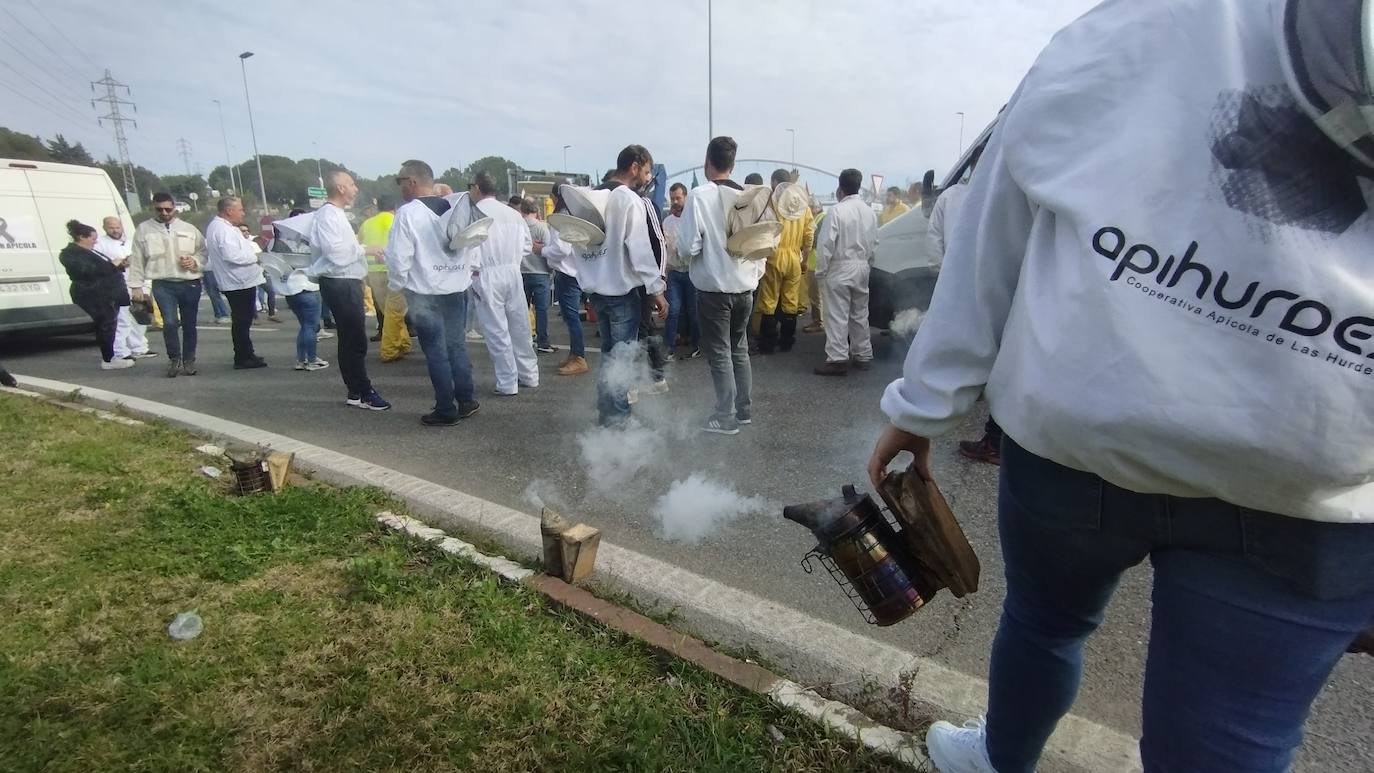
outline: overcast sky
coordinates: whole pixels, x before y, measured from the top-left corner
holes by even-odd
[[[166,175],[184,171],[176,141],[184,137],[205,173],[227,156],[213,99],[220,98],[235,161],[251,157],[252,145],[237,54],[252,49],[247,68],[260,152],[298,157],[324,156],[370,176],[391,172],[407,157],[426,159],[438,172],[488,154],[503,155],[528,168],[561,168],[564,143],[572,170],[590,173],[608,168],[621,146],[641,142],[672,172],[701,163],[707,132],[707,1],[585,0],[564,3],[424,2],[409,0],[186,2],[83,0],[6,0],[0,8],[1,125],[47,138],[60,131],[101,157],[114,151],[112,133],[94,123],[88,83],[107,69],[132,88],[139,127],[129,130],[132,161]],[[714,0],[714,132],[737,138],[741,158],[790,159],[793,127],[797,162],[835,171],[851,165],[900,185],[934,167],[940,175],[958,157],[959,111],[966,112],[966,142],[990,121],[1055,31],[1093,6],[1097,0],[829,0]]]

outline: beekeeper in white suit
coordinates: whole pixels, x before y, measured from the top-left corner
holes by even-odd
[[[1374,140],[1365,106],[1374,103],[1374,60],[1364,54],[1373,9],[1358,0],[1109,0],[1056,34],[1013,96],[991,138],[954,231],[933,302],[908,355],[903,377],[888,387],[881,404],[891,423],[877,443],[868,471],[876,481],[899,451],[911,451],[918,473],[929,477],[929,439],[955,429],[983,392],[1005,434],[1001,450],[1000,543],[1006,586],[1004,613],[992,647],[986,722],[934,724],[927,739],[931,758],[942,773],[1032,772],[1060,719],[1073,707],[1084,666],[1086,641],[1100,624],[1123,572],[1148,560],[1153,568],[1150,637],[1145,667],[1140,750],[1145,771],[1289,771],[1311,706],[1341,657],[1374,618],[1374,223]]]
[[[869,323],[869,276],[876,251],[878,226],[875,214],[859,194],[863,178],[859,169],[844,169],[839,178],[838,202],[823,221],[817,244],[816,278],[820,283],[825,316],[826,362],[814,369],[818,376],[846,376],[852,361],[856,369],[867,370],[873,358],[873,353]]]
[[[478,173],[468,192],[473,205],[480,213],[493,219],[487,239],[475,248],[480,266],[473,287],[479,320],[495,373],[495,394],[499,396],[517,396],[520,387],[534,388],[539,385],[538,365],[532,342],[527,306],[520,269],[522,257],[533,249],[530,230],[518,211],[495,198],[496,186],[490,174]]]

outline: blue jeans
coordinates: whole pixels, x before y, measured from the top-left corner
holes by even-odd
[[[638,340],[642,299],[639,294],[633,292],[623,296],[611,296],[591,295],[590,300],[597,317],[603,356],[598,370],[597,395],[599,422],[601,426],[621,426],[627,421],[631,413],[626,391],[634,385],[611,383],[611,353],[618,345],[632,345]],[[616,356],[624,356],[622,351]]]
[[[230,311],[213,272],[206,270],[203,274],[204,293],[209,297],[212,307],[213,314],[216,319],[224,319],[230,317]]]
[[[537,347],[549,347],[548,314],[551,301],[550,288],[551,280],[548,274],[522,274],[523,285],[527,301],[533,305],[535,314],[535,340]]]
[[[1344,651],[1374,617],[1374,525],[1319,523],[1250,510],[1212,499],[1191,499],[1134,493],[1031,454],[1008,437],[1003,442],[998,516],[1008,592],[991,659],[987,736],[989,759],[1000,773],[1031,772],[1056,723],[1070,709],[1079,686],[1085,640],[1102,622],[1104,611],[1123,572],[1149,558],[1154,569],[1151,631],[1145,677],[1141,753],[1146,771],[1238,771],[1276,773],[1289,769],[1311,704]]]
[[[172,360],[195,360],[197,345],[197,316],[202,287],[202,280],[153,280],[151,289],[153,297],[163,317],[164,323],[163,331],[164,343],[168,358]]]
[[[685,318],[687,334],[693,349],[700,348],[700,329],[697,312],[696,289],[692,283],[688,272],[669,270],[666,277],[667,283],[666,293],[669,311],[664,330],[665,344],[670,353],[676,346],[679,322]]]
[[[468,354],[465,335],[470,297],[468,292],[439,295],[425,295],[406,290],[408,310],[422,350],[426,357],[428,372],[435,394],[434,413],[442,417],[458,416],[458,404],[475,402],[471,362]]]
[[[318,336],[321,326],[321,294],[317,291],[303,291],[286,297],[286,303],[299,322],[299,328],[296,341],[296,362],[310,362],[317,359],[317,346]]]
[[[553,280],[555,294],[558,300],[561,315],[568,328],[570,337],[570,355],[576,357],[585,357],[585,341],[580,312],[582,304],[582,292],[577,279],[556,271]]]

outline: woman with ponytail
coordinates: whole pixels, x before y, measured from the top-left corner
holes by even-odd
[[[97,234],[95,228],[72,219],[67,224],[67,230],[72,240],[59,254],[59,259],[71,280],[70,294],[74,302],[90,315],[95,325],[95,335],[101,351],[103,370],[114,370],[132,367],[135,360],[114,357],[114,344],[119,308],[131,304],[122,266],[117,267],[94,250]]]

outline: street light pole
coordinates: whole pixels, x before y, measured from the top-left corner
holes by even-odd
[[[265,185],[257,143],[248,86],[246,78],[246,59],[254,55],[250,50],[240,53],[241,69],[245,92],[245,100],[247,105],[250,124],[250,131],[252,138],[262,203],[265,212],[270,211],[265,190]]]
[[[714,138],[713,121],[713,68],[712,23],[712,0],[707,0],[708,10],[708,141]]]
[[[561,171],[565,172],[568,171],[567,152],[572,146],[567,144],[562,146],[563,154],[563,168]]]
[[[785,130],[791,134],[791,163],[794,168],[795,166],[795,144],[796,130],[793,128],[789,128]]]
[[[963,148],[964,129],[965,119],[965,112],[957,112],[956,114],[960,120],[959,143],[959,155],[962,156]]]
[[[223,117],[221,101],[217,99],[211,100],[216,104],[220,122],[226,155],[226,165],[230,178],[230,186],[237,194],[238,188],[234,180],[232,159],[231,159],[228,140]]]
[[[322,172],[321,160],[319,156],[318,143],[312,140],[312,146],[316,153],[317,170],[318,184],[320,188],[324,188]]]

